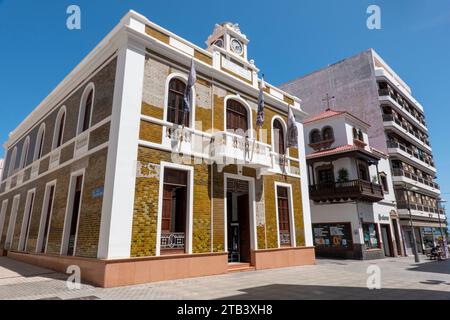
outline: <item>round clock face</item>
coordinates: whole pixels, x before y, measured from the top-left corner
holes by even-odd
[[[223,40],[221,39],[219,39],[215,41],[214,44],[215,45],[221,48],[223,48]]]
[[[231,42],[231,47],[232,51],[236,53],[237,54],[241,55],[243,52],[243,47],[241,43],[241,42],[236,39],[232,39]]]

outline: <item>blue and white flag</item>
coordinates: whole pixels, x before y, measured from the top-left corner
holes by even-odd
[[[197,79],[196,74],[194,59],[192,59],[191,69],[189,75],[184,95],[183,106],[183,112],[185,115],[190,113],[192,108],[192,103],[193,99],[192,94],[192,88],[193,88],[195,84]]]
[[[298,128],[297,126],[295,117],[293,113],[290,105],[289,104],[288,110],[288,114],[287,135],[287,148],[293,147],[298,148]]]
[[[266,87],[264,80],[264,74],[261,79],[260,86],[260,88],[258,102],[257,116],[256,123],[257,127],[262,127],[264,123],[264,90]]]

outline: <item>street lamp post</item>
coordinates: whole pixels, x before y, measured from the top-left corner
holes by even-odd
[[[444,235],[440,215],[441,204],[447,202],[446,200],[440,199],[439,198],[438,203],[440,204],[438,207],[438,215],[439,225],[442,242],[445,258],[448,258],[448,249],[446,237]]]
[[[415,259],[415,262],[418,263],[420,262],[420,258],[419,258],[416,240],[415,233],[414,231],[412,217],[410,204],[409,195],[408,191],[414,191],[418,189],[415,187],[413,187],[409,188],[405,185],[407,200],[407,204],[409,215],[411,232],[412,234],[413,247],[413,251]]]

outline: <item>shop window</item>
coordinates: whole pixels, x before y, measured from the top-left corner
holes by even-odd
[[[160,244],[161,254],[185,253],[186,249],[185,247],[187,216],[187,192],[188,172],[186,171],[164,168],[163,202],[161,226],[161,240]]]
[[[380,244],[378,230],[377,225],[372,223],[364,223],[363,226],[364,244],[365,242],[366,249],[376,249],[380,248]]]

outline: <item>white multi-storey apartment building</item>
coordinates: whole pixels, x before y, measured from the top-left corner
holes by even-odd
[[[439,205],[440,191],[438,184],[434,182],[436,171],[423,106],[413,97],[411,89],[372,48],[347,59],[280,86],[285,90],[302,98],[304,110],[314,116],[327,108],[325,96],[335,98],[331,102],[356,116],[371,125],[368,132],[372,146],[388,154],[390,159],[397,207],[405,239],[406,252],[411,253],[412,243],[411,222],[415,231],[419,252],[436,243],[446,225],[446,215]],[[412,220],[409,216],[409,207],[411,211]]]

